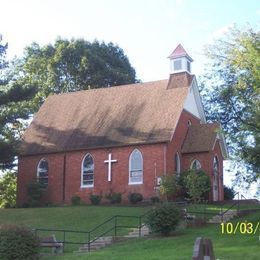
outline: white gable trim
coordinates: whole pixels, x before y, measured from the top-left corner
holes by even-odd
[[[228,152],[224,136],[221,132],[219,133],[217,133],[216,137],[212,150],[213,150],[216,144],[217,140],[219,140],[220,150],[221,148],[221,153],[224,159],[227,159],[228,157]],[[221,126],[220,129],[222,132]]]
[[[198,88],[196,78],[194,77],[190,86],[189,87],[189,92],[184,103],[184,109],[188,111],[195,116],[201,119],[201,123],[206,123],[206,119],[204,109],[202,104],[201,99]]]

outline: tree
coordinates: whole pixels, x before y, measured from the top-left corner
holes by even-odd
[[[10,168],[14,166],[14,157],[19,153],[17,149],[21,134],[26,126],[26,121],[32,114],[38,110],[40,106],[49,94],[75,91],[92,88],[107,87],[136,82],[135,71],[130,64],[128,59],[122,49],[112,43],[107,44],[96,41],[92,43],[84,40],[69,40],[58,39],[52,46],[51,44],[41,47],[36,42],[25,49],[25,53],[23,57],[8,64],[5,60],[5,56],[7,45],[0,44],[0,146],[0,168]]]
[[[23,85],[18,82],[14,73],[5,58],[6,52],[8,45],[1,43],[1,37],[0,40],[0,169],[10,168],[13,167],[14,158],[17,153],[17,147],[23,125],[21,120],[28,119],[30,112],[30,108],[29,101],[34,95],[36,91],[33,85],[27,84]]]
[[[226,186],[224,186],[224,200],[233,200],[235,196],[235,193],[234,189]]]
[[[51,93],[71,92],[81,90],[127,84],[136,82],[135,71],[121,48],[111,43],[106,44],[95,41],[91,43],[82,39],[74,40],[57,39],[55,43],[40,47],[36,42],[25,49],[25,55],[20,61],[19,67],[22,72],[21,80],[26,83],[32,82],[39,90],[36,100],[41,102]]]
[[[9,172],[8,172],[1,177],[0,178],[0,208],[3,207],[5,208],[10,207],[14,207],[16,204],[16,177],[15,173]]]
[[[187,192],[195,203],[196,203],[202,200],[203,198],[208,197],[208,193],[210,190],[210,179],[208,175],[204,172],[201,170],[197,171],[193,170],[189,170],[185,175],[184,180],[185,186],[187,190]]]
[[[204,93],[205,109],[207,118],[211,120],[216,120],[220,121],[226,134],[229,148],[229,152],[232,158],[238,161],[243,161],[247,168],[247,173],[243,176],[239,171],[237,175],[237,180],[244,181],[251,183],[259,180],[260,166],[260,68],[260,44],[259,40],[260,33],[256,32],[252,29],[243,30],[243,31],[234,28],[223,38],[218,40],[212,45],[207,48],[207,55],[212,61],[212,65],[210,70],[205,76],[202,86],[202,93]]]

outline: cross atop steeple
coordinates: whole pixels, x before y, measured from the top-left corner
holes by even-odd
[[[174,50],[168,58],[170,59],[170,74],[182,72],[187,71],[185,72],[191,73],[191,63],[193,60],[188,54],[185,50],[181,44],[179,44]]]

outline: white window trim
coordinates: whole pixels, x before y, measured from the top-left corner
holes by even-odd
[[[128,185],[138,185],[143,184],[143,157],[142,152],[138,149],[134,149],[131,153],[129,157],[129,178]],[[140,182],[132,182],[131,179],[130,175],[131,173],[131,158],[132,154],[136,151],[137,151],[141,154],[142,164],[142,181]],[[140,169],[139,171],[141,171]]]
[[[48,163],[47,159],[43,158],[41,158],[38,163],[37,168],[37,182],[39,183],[40,178],[39,177],[39,167],[42,161],[46,161],[48,166],[48,171],[47,169],[48,176],[44,179],[47,179],[48,181],[46,187],[49,185],[49,163]]]
[[[180,176],[181,170],[181,162],[179,152],[176,152],[175,155],[175,165],[176,163],[178,164],[174,166],[176,167],[175,168],[177,176]],[[177,161],[176,159],[177,157]],[[178,163],[176,162],[178,161]]]
[[[83,185],[83,171],[84,161],[87,156],[90,155],[93,161],[93,165],[95,165],[94,163],[94,159],[92,155],[89,153],[87,153],[82,160],[81,167],[81,183],[80,188],[93,188],[94,186],[94,176],[93,179],[93,184],[87,185]],[[94,175],[94,168],[93,170],[93,177]]]
[[[218,177],[220,175],[219,171],[220,173],[219,166],[219,160],[217,155],[215,155],[213,159],[213,172],[214,176],[217,171],[217,175]],[[217,163],[217,170],[216,172],[215,170],[215,166],[214,168],[215,164],[215,159]]]
[[[203,168],[202,167],[200,161],[197,159],[195,159],[191,162],[190,169],[193,170],[193,165],[195,162],[195,161],[199,162],[200,168],[199,169],[195,169],[195,170],[199,170]]]

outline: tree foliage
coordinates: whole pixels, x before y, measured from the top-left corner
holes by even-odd
[[[243,161],[247,167],[247,174],[240,179],[249,183],[256,181],[259,177],[260,167],[260,75],[260,46],[259,39],[260,33],[250,28],[246,30],[240,30],[233,28],[227,35],[208,47],[207,52],[208,57],[212,60],[212,65],[209,70],[204,79],[202,92],[204,97],[207,118],[211,120],[219,120],[223,127],[227,137],[230,155],[239,161]],[[238,178],[242,176],[239,172]]]
[[[111,43],[106,44],[95,41],[92,43],[82,39],[74,40],[57,39],[55,43],[46,45],[42,47],[35,43],[25,49],[25,55],[20,61],[20,71],[22,71],[22,81],[27,83],[32,82],[39,89],[37,101],[41,101],[51,93],[55,93],[70,92],[92,88],[108,87],[136,82],[135,71],[121,48]]]
[[[195,203],[200,201],[204,198],[207,197],[208,199],[208,193],[210,190],[210,179],[208,175],[204,172],[201,170],[197,171],[193,170],[189,170],[185,175],[184,179],[184,183],[187,190],[187,192]]]
[[[0,208],[5,207],[3,208],[15,207],[16,203],[16,174],[11,172],[8,172],[6,173],[0,177]]]
[[[163,196],[165,196],[167,200],[170,200],[174,194],[175,195],[178,192],[180,187],[179,188],[178,181],[175,173],[170,175],[166,175],[161,177],[160,192]]]
[[[7,44],[0,44],[0,150],[0,168],[10,168],[14,166],[14,159],[18,152],[17,149],[21,134],[26,126],[26,121],[32,114],[38,110],[40,106],[49,94],[75,91],[103,87],[132,83],[136,82],[135,72],[123,50],[112,43],[107,44],[96,41],[92,43],[84,40],[70,40],[58,39],[54,44],[50,44],[42,47],[35,43],[26,48],[23,57],[15,60],[10,63],[6,62],[5,56],[7,48]]]
[[[224,186],[224,200],[233,200],[235,196],[235,193],[234,189],[226,186]]]
[[[35,87],[29,84],[21,84],[16,80],[16,76],[12,67],[6,60],[6,53],[8,45],[0,42],[0,168],[8,168],[13,167],[13,163],[15,156],[17,153],[17,147],[21,132],[23,128],[22,120],[28,118],[30,113],[30,108],[29,101],[34,95],[36,91]]]

